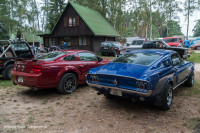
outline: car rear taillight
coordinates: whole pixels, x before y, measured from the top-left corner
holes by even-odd
[[[14,64],[13,69],[15,71],[17,71],[17,66],[18,65]]]
[[[185,50],[184,54],[186,55],[187,54],[187,50]]]
[[[0,66],[2,66],[3,62],[3,61],[0,60]]]
[[[110,47],[110,50],[113,50],[113,47]]]
[[[117,53],[120,53],[119,49],[117,49]]]
[[[37,66],[39,65],[35,66],[31,66],[30,71],[30,73],[37,74],[41,73],[41,68],[42,70],[41,66]]]
[[[137,89],[143,89],[148,90],[148,83],[146,82],[141,82],[137,81],[137,83],[136,81]]]

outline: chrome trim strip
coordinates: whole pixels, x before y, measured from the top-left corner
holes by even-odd
[[[175,89],[185,82],[188,78],[186,79],[174,87],[173,86],[173,91]]]
[[[152,90],[150,90],[146,93],[135,91],[123,89],[124,88],[113,87],[101,85],[88,83],[89,86],[93,87],[102,88],[107,89],[105,90],[112,89],[119,90],[126,93],[137,94],[144,97],[148,97],[152,94]]]
[[[95,75],[107,75],[121,77],[130,78],[135,79],[139,81],[144,81],[149,83],[149,81],[145,80],[141,80],[133,77],[125,76],[118,75],[108,74],[104,74],[98,73],[94,74],[92,73],[88,73],[87,76],[88,74]]]

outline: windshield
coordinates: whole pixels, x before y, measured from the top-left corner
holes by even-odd
[[[15,51],[26,51],[30,49],[28,48],[27,44],[22,42],[23,43],[12,43],[12,47],[13,47]]]
[[[49,61],[53,61],[54,59],[58,59],[57,58],[62,56],[70,52],[59,51],[54,52],[45,54],[44,54],[40,56],[35,58],[35,59]]]
[[[178,42],[178,38],[170,38],[168,39],[163,39],[163,41],[167,43],[172,42]]]
[[[132,41],[131,45],[142,45],[144,41],[145,40],[136,40]]]
[[[147,66],[149,65],[161,57],[162,56],[158,54],[146,53],[128,53],[120,57],[113,61],[113,63],[127,63],[132,64],[143,65]]]

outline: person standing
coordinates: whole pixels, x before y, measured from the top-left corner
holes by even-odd
[[[189,40],[185,40],[184,43],[186,48],[187,47],[188,48],[190,44],[190,41]]]
[[[124,43],[122,43],[119,48],[120,54],[121,55],[125,54],[127,51],[127,45]]]

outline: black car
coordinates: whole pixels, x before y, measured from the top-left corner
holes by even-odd
[[[119,42],[113,41],[105,41],[107,42],[102,42],[101,47],[100,47],[102,55],[106,55],[107,54],[112,55],[116,57],[120,54],[119,47],[120,49],[121,44]]]
[[[180,57],[184,59],[185,59],[190,56],[188,52],[188,49],[183,47],[172,47],[168,45],[168,44],[163,41],[146,41],[145,43],[144,41],[142,48],[145,49],[164,49],[173,50],[177,52],[178,54],[179,52]]]
[[[0,71],[0,75],[2,75],[2,78],[5,79],[11,79],[10,73],[13,67],[13,65],[15,62],[15,60],[27,58],[29,59],[34,57],[34,55],[30,47],[27,42],[21,40],[13,41],[13,42],[6,40],[0,40]]]

